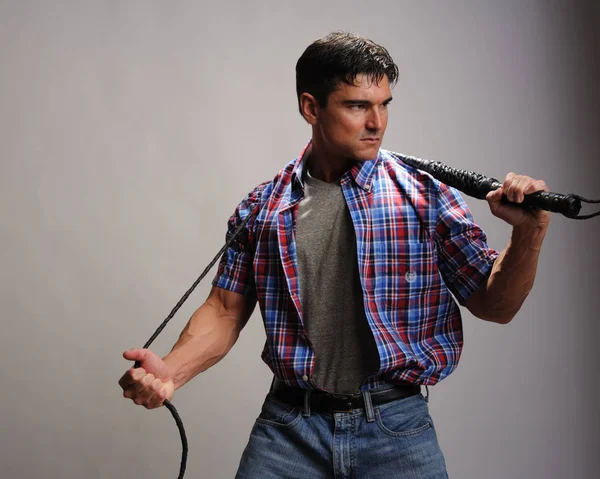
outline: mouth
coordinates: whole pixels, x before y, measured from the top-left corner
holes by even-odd
[[[378,138],[364,138],[360,140],[365,142],[372,143],[376,143],[380,141],[380,139]]]

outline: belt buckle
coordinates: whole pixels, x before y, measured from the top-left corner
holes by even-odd
[[[345,403],[346,408],[345,409],[341,408],[330,408],[329,411],[335,413],[351,413],[353,409],[352,405],[351,398],[350,396],[342,396],[336,397],[334,396],[336,400],[342,401],[346,401],[346,405]]]

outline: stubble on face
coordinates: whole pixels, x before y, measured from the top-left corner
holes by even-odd
[[[325,178],[340,176],[357,161],[368,161],[376,158],[387,126],[388,106],[392,98],[387,75],[377,82],[371,77],[362,74],[357,76],[353,85],[343,82],[330,94],[326,107],[318,109],[317,119],[313,127],[313,147],[311,155],[312,162],[311,173],[315,170],[320,170]]]

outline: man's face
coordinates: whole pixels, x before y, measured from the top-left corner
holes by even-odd
[[[321,153],[332,160],[352,160],[367,161],[376,158],[379,149],[387,126],[388,116],[388,105],[392,98],[388,79],[385,75],[378,84],[365,74],[357,75],[354,86],[343,82],[330,94],[326,108],[318,108],[318,114],[314,126],[313,134],[315,142],[323,150]]]

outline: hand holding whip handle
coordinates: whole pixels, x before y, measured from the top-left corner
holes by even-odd
[[[401,155],[396,155],[401,161],[408,165],[431,174],[435,178],[448,185],[456,188],[468,195],[480,199],[485,199],[488,192],[498,189],[503,185],[498,180],[470,171],[454,168],[439,162]],[[561,214],[571,219],[585,219],[599,215],[600,211],[591,215],[579,216],[582,201],[588,203],[596,203],[600,201],[588,200],[574,194],[563,194],[541,191],[532,194],[526,195],[521,205],[534,209],[541,209]]]

